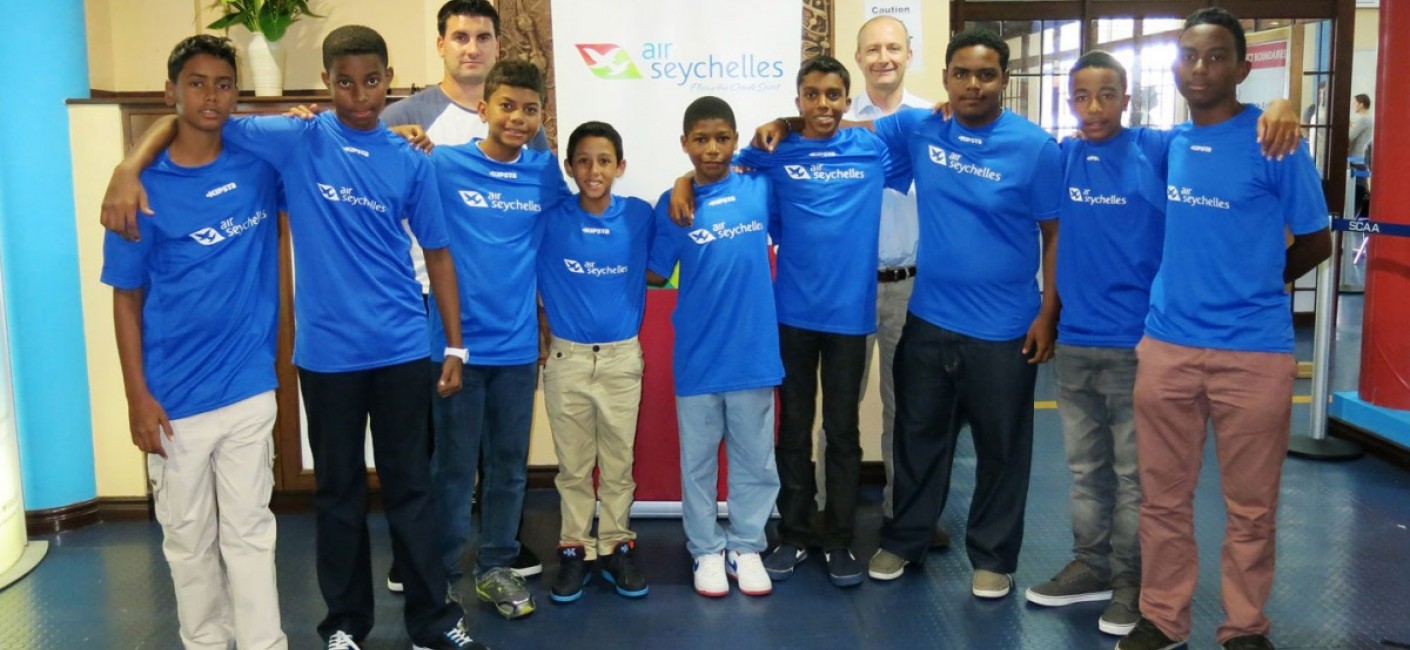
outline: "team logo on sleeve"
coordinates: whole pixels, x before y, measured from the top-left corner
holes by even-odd
[[[480,192],[472,190],[462,190],[458,193],[467,206],[478,208],[485,208],[489,207],[487,201]]]
[[[607,43],[600,44],[579,44],[575,45],[584,61],[595,76],[604,79],[641,79],[642,76],[628,52],[617,44]]]
[[[585,272],[583,265],[579,262],[575,260],[565,258],[563,261],[568,271],[575,274],[584,274]]]
[[[213,228],[207,227],[196,231],[190,234],[190,237],[203,246],[211,246],[222,241],[226,238]]]

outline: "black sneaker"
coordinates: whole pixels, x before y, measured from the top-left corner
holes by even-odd
[[[577,600],[583,595],[583,587],[590,581],[591,572],[586,565],[584,546],[580,545],[560,546],[558,550],[559,560],[559,568],[557,576],[551,588],[550,596],[552,601],[559,603],[569,603]]]
[[[511,570],[517,575],[523,578],[540,575],[543,569],[540,559],[520,540],[520,550],[511,566]]]
[[[426,643],[413,643],[413,650],[490,650],[487,646],[475,640],[469,635],[463,618],[448,630]]]
[[[829,577],[834,586],[843,587],[849,587],[858,585],[863,581],[865,568],[861,562],[857,560],[848,548],[837,548],[825,552],[825,556]]]
[[[765,557],[763,562],[765,569],[772,581],[776,582],[785,580],[791,576],[796,566],[805,560],[808,556],[806,549],[792,544],[785,543],[780,545]]]
[[[618,594],[631,598],[638,598],[646,596],[649,590],[645,577],[635,563],[633,558],[634,546],[634,541],[620,542],[615,546],[612,553],[605,559],[601,570],[604,578],[615,586]]]
[[[386,587],[389,592],[396,594],[400,594],[404,592],[404,586],[398,566],[393,562],[388,572],[386,579]]]
[[[1264,635],[1244,635],[1231,638],[1223,643],[1221,647],[1225,650],[1275,650],[1274,646]]]
[[[1168,637],[1148,619],[1142,617],[1129,634],[1120,640],[1115,646],[1116,650],[1173,650],[1186,647],[1186,642],[1173,640]]]

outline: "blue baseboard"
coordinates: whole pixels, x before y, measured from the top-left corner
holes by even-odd
[[[1354,391],[1333,393],[1328,416],[1351,426],[1405,448],[1410,448],[1410,411],[1392,409],[1371,404],[1365,401]]]

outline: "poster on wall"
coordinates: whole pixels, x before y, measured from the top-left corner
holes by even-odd
[[[1249,43],[1247,50],[1247,59],[1251,64],[1251,71],[1239,88],[1240,101],[1253,104],[1261,109],[1267,107],[1268,103],[1276,99],[1289,97],[1289,81],[1290,45],[1287,39],[1256,43]]]
[[[20,467],[7,327],[3,290],[0,290],[0,574],[14,565],[23,552],[27,539],[21,486]],[[3,287],[3,276],[0,274],[0,287]]]
[[[553,20],[553,47],[560,142],[565,143],[573,128],[588,120],[608,121],[622,134],[628,173],[614,186],[614,193],[640,197],[654,203],[675,179],[691,168],[679,145],[684,109],[702,95],[716,95],[731,104],[744,144],[758,125],[780,115],[796,113],[794,82],[800,61],[801,12],[797,3],[736,0],[697,2],[690,0],[605,0],[594,4],[594,11],[583,11],[579,0],[553,0],[551,9],[554,16],[572,16],[571,20]]]

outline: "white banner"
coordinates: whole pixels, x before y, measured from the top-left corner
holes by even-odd
[[[1260,108],[1266,108],[1268,103],[1276,99],[1289,97],[1289,40],[1275,40],[1261,43],[1249,43],[1247,50],[1247,58],[1251,64],[1251,71],[1239,88],[1239,100],[1253,104]]]
[[[691,166],[679,145],[684,110],[696,97],[715,95],[732,105],[743,146],[757,125],[781,115],[795,115],[795,79],[800,62],[802,15],[798,3],[779,0],[601,0],[591,3],[569,0],[552,0],[552,16],[559,147],[565,147],[570,133],[580,124],[594,119],[611,123],[623,136],[627,173],[614,187],[615,194],[637,196],[652,202]]]

